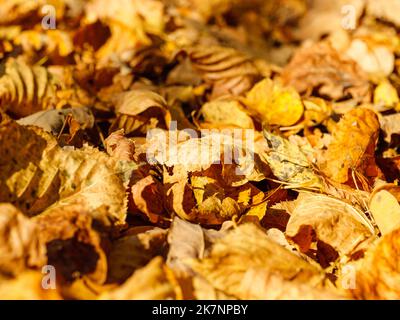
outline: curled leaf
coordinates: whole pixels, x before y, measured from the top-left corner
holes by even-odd
[[[149,130],[157,127],[167,129],[171,120],[171,117],[164,99],[156,93],[148,90],[143,90],[137,89],[121,94],[117,102],[116,108],[117,116],[110,129],[111,132],[120,129],[124,129],[125,133],[128,135],[140,134],[145,135]]]
[[[373,111],[363,108],[357,108],[345,114],[343,118],[339,121],[332,134],[333,140],[329,146],[325,156],[325,160],[321,167],[324,172],[330,177],[337,182],[346,183],[351,177],[352,172],[357,172],[366,178],[371,179],[379,175],[380,171],[375,162],[374,154],[380,128],[377,116]]]

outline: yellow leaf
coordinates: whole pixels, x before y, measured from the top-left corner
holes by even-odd
[[[225,236],[217,240],[211,249],[209,256],[203,259],[192,260],[188,262],[191,267],[211,284],[214,288],[234,297],[244,299],[262,299],[272,297],[281,290],[279,284],[285,283],[289,286],[297,287],[306,284],[311,288],[322,288],[324,277],[322,270],[315,264],[308,263],[300,257],[270,239],[263,231],[253,224],[245,223],[230,232]],[[263,290],[250,290],[249,283],[254,285],[261,286]],[[266,280],[272,276],[278,278],[277,285]],[[248,281],[254,279],[255,274],[260,281]],[[285,298],[285,294],[281,294],[280,298]],[[291,296],[286,294],[286,298]]]
[[[399,104],[400,100],[397,91],[391,84],[389,81],[385,80],[380,83],[379,84],[375,89],[374,94],[374,103],[377,105],[382,105],[383,109],[384,110],[388,110],[395,107],[397,108],[395,109],[399,108]]]
[[[144,267],[138,270],[123,284],[117,288],[108,292],[102,294],[99,298],[101,300],[154,300],[175,299],[179,294],[180,290],[174,282],[174,279],[172,273],[165,265],[161,257],[157,257],[152,260]]]
[[[106,224],[115,223],[124,223],[126,214],[127,202],[126,188],[132,171],[137,165],[131,161],[119,161],[92,147],[87,146],[80,149],[60,148],[54,137],[38,128],[21,126],[12,121],[7,121],[0,125],[0,156],[3,160],[0,164],[0,201],[10,202],[17,206],[22,212],[32,216],[46,209],[48,210],[73,204],[83,204],[87,210],[92,210],[95,218]]]
[[[369,207],[373,217],[380,230],[383,236],[396,229],[400,227],[400,206],[395,196],[388,191],[384,190],[380,190],[372,196]]]
[[[247,94],[245,100],[247,105],[251,111],[255,112],[256,115],[259,116],[261,121],[272,125],[289,126],[295,124],[300,119],[303,114],[304,108],[299,95],[296,90],[290,87],[284,87],[278,83],[275,82],[270,79],[264,79],[256,84]]]
[[[321,178],[313,172],[312,165],[301,148],[297,145],[284,138],[264,130],[264,136],[268,143],[271,149],[263,154],[263,156],[269,164],[274,175],[281,181],[287,184],[285,188],[305,188],[321,190],[323,187]]]

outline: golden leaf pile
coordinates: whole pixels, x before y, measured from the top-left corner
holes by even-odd
[[[0,299],[400,299],[400,48],[398,0],[356,0],[266,0],[112,0],[0,0]],[[354,8],[353,16],[343,16],[343,5]]]

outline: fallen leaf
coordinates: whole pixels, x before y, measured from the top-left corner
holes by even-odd
[[[39,230],[37,226],[14,207],[10,204],[2,203],[0,206],[0,235],[1,239],[0,252],[0,272],[1,276],[16,276],[20,273],[29,268],[38,268],[45,264],[45,257],[46,249],[40,240],[38,234]]]
[[[279,180],[286,184],[285,188],[312,188],[322,189],[322,180],[314,171],[310,162],[302,150],[298,146],[279,136],[271,133],[264,129],[264,136],[269,144],[271,149],[265,153],[263,155],[270,166],[273,173]]]
[[[0,105],[1,109],[9,111],[17,117],[23,117],[50,107],[56,103],[57,81],[46,69],[40,66],[29,66],[24,62],[16,60],[9,60],[6,64],[5,72],[0,79]]]
[[[354,289],[348,292],[349,295],[357,299],[385,299],[389,300],[398,298],[400,294],[400,277],[399,266],[395,257],[397,256],[399,248],[399,235],[400,229],[396,229],[380,239],[376,245],[368,250],[364,258],[354,267],[356,272],[356,285]]]
[[[112,125],[110,129],[111,132],[120,129],[124,129],[126,134],[129,135],[140,134],[145,135],[147,131],[157,127],[164,128],[164,129],[168,128],[171,118],[165,101],[161,96],[154,92],[147,90],[133,90],[122,94],[118,99],[116,106],[117,117]]]
[[[353,173],[359,174],[365,177],[364,179],[370,180],[380,175],[380,171],[375,162],[374,154],[380,128],[377,116],[373,111],[365,108],[357,108],[345,114],[336,126],[332,134],[333,140],[330,144],[325,154],[325,158],[324,162],[321,166],[322,170],[330,177],[337,182],[344,183],[351,181]]]
[[[300,119],[303,114],[304,108],[299,95],[293,88],[288,87],[284,87],[270,79],[265,79],[256,84],[246,95],[245,103],[251,111],[255,112],[262,122],[272,125],[289,126],[295,124]]]
[[[173,277],[172,273],[165,265],[161,257],[157,257],[152,260],[144,267],[138,270],[123,284],[119,287],[103,294],[98,299],[103,300],[155,300],[172,299],[176,298],[175,284],[173,282]]]
[[[387,191],[383,189],[378,190],[371,195],[369,206],[372,216],[382,234],[385,235],[396,229],[400,226],[400,205],[396,197],[389,191]]]
[[[202,259],[191,261],[190,266],[217,289],[239,298],[250,298],[243,289],[246,282],[246,278],[253,272],[263,272],[264,276],[271,274],[276,274],[284,280],[290,280],[293,285],[297,285],[306,282],[310,285],[316,287],[322,284],[323,280],[323,274],[317,266],[310,264],[273,241],[269,239],[265,233],[253,224],[243,224],[216,242],[211,249],[209,256]],[[268,287],[257,295],[258,300],[268,296],[267,292],[276,290],[279,288],[272,287]]]
[[[290,63],[285,67],[282,73],[282,79],[284,84],[292,86],[301,93],[311,94],[314,89],[321,97],[328,97],[333,100],[347,98],[352,98],[358,101],[370,101],[370,86],[366,76],[354,62],[344,58],[334,49],[329,44],[321,42],[311,46],[302,48],[296,52]]]
[[[360,210],[343,201],[328,196],[315,194],[304,194],[301,198],[296,201],[296,205],[289,219],[286,230],[286,235],[292,239],[299,247],[302,253],[310,250],[312,242],[320,241],[328,245],[341,255],[350,255],[364,240],[374,236],[374,228],[364,213]]]

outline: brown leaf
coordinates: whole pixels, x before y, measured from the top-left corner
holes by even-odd
[[[367,179],[367,182],[380,175],[380,171],[376,164],[374,155],[380,129],[378,119],[375,113],[369,109],[361,108],[357,108],[344,115],[344,116],[335,127],[332,134],[333,140],[329,146],[325,156],[325,161],[321,166],[322,170],[330,177],[337,182],[344,183],[351,181],[358,183],[360,182],[358,174],[365,177],[362,181]],[[356,173],[357,181],[352,181],[352,174]],[[365,187],[365,183],[360,185]]]
[[[117,288],[101,295],[99,299],[104,300],[154,300],[173,299],[177,297],[177,292],[174,290],[179,290],[174,282],[172,273],[165,265],[161,257],[157,257],[152,260],[144,267],[138,270],[123,284]]]
[[[21,126],[11,121],[7,121],[0,126],[0,153],[2,161],[0,163],[0,200],[13,203],[23,212],[30,215],[35,215],[46,209],[50,211],[55,208],[75,204],[82,204],[91,212],[99,214],[95,218],[105,224],[116,223],[124,223],[126,214],[127,200],[126,190],[132,171],[137,165],[132,162],[115,160],[96,149],[88,146],[81,149],[60,148],[52,136],[38,128]]]
[[[167,129],[171,120],[171,117],[164,99],[156,93],[148,90],[141,90],[137,89],[121,94],[118,99],[116,106],[117,117],[110,128],[110,132],[120,129],[124,129],[127,135],[145,135],[149,130],[157,127]]]
[[[268,238],[264,232],[253,224],[248,223],[242,225],[230,232],[224,237],[216,241],[211,250],[209,256],[203,259],[193,260],[190,264],[191,267],[217,289],[234,296],[242,299],[253,298],[263,299],[271,296],[277,290],[282,290],[278,287],[266,285],[261,292],[248,293],[248,277],[252,278],[254,274],[261,273],[264,279],[261,283],[265,284],[265,279],[268,279],[269,275],[275,275],[285,281],[290,281],[293,286],[301,285],[306,283],[315,288],[322,284],[324,277],[322,271],[318,266],[309,263],[299,257]]]
[[[311,94],[313,90],[317,91],[320,96],[326,96],[334,100],[346,98],[352,98],[358,101],[370,101],[370,86],[366,77],[356,64],[352,61],[341,57],[338,52],[326,43],[319,43],[309,47],[305,47],[298,50],[288,65],[287,64],[282,73],[282,78],[285,84],[293,86],[301,93]]]
[[[22,61],[14,60],[8,60],[6,64],[5,74],[0,79],[0,108],[4,110],[8,111],[18,117],[23,117],[50,107],[55,105],[55,97],[57,89],[57,82],[51,74],[44,68],[40,66],[29,66]]]
[[[399,241],[400,237],[400,229],[396,229],[379,240],[379,242],[367,252],[365,258],[357,265],[356,280],[356,288],[348,293],[353,297],[359,299],[397,299],[400,295],[400,271],[398,261],[396,258],[399,255],[400,245]]]
[[[142,227],[135,227],[128,230],[127,234],[116,240],[112,244],[108,258],[108,278],[107,282],[121,282],[126,280],[135,270],[144,266],[155,256],[164,254],[166,243],[166,230],[155,227],[147,227],[144,231]]]
[[[296,206],[290,216],[286,230],[286,235],[292,239],[297,244],[302,252],[306,252],[310,250],[312,242],[319,241],[330,246],[341,255],[349,255],[365,240],[374,235],[374,229],[368,219],[362,211],[354,207],[343,201],[327,196],[315,194],[301,194],[296,202]]]
[[[189,57],[193,65],[194,69],[198,71],[206,82],[211,83],[213,87],[213,91],[212,95],[215,97],[222,96],[226,94],[240,95],[250,89],[260,76],[259,72],[251,60],[246,56],[234,49],[230,48],[214,46],[208,47],[202,46],[189,49]]]
[[[67,281],[72,281],[85,275],[91,279],[99,283],[103,283],[106,279],[107,271],[107,263],[105,254],[100,245],[100,235],[92,229],[92,216],[87,212],[85,212],[85,208],[78,205],[53,209],[51,212],[41,214],[33,218],[38,228],[38,236],[41,243],[46,245],[47,251],[48,264],[52,265],[56,268],[58,275],[63,277]]]
[[[38,268],[45,264],[45,254],[46,250],[43,244],[39,239],[39,228],[30,220],[14,207],[10,204],[2,203],[0,205],[0,235],[1,239],[0,244],[0,274],[3,276],[17,275],[21,272],[28,268]]]

